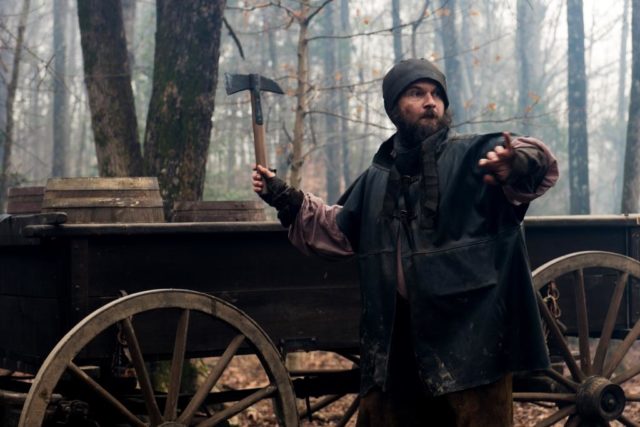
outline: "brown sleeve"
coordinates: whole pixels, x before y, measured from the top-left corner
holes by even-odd
[[[506,196],[512,204],[517,205],[528,203],[544,194],[557,182],[559,175],[557,160],[546,145],[538,139],[530,137],[518,137],[512,141],[512,145],[516,152],[512,173],[503,189]]]
[[[305,193],[301,208],[289,229],[289,238],[293,245],[306,255],[317,255],[329,259],[336,259],[351,256],[354,252],[347,238],[339,229],[336,222],[336,216],[342,207],[338,205],[327,205],[319,198],[309,193]]]

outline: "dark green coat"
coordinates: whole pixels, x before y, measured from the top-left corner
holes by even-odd
[[[402,185],[392,157],[393,137],[382,145],[369,169],[362,174],[340,200],[343,207],[337,218],[339,228],[347,236],[359,259],[362,300],[361,336],[361,392],[365,393],[374,385],[385,386],[396,298],[396,253],[398,233],[400,237],[402,262],[411,310],[412,334],[421,377],[432,394],[439,395],[493,382],[508,372],[547,368],[549,363],[533,290],[521,223],[527,205],[516,207],[506,199],[501,187],[484,184],[477,163],[484,154],[503,140],[500,134],[447,137],[446,132],[436,140],[423,142],[423,158],[426,146],[435,148],[437,203],[425,199],[425,177],[433,167],[427,164],[421,174]],[[425,213],[430,202],[434,217],[430,222]]]

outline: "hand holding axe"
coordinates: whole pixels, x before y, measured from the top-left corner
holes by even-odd
[[[251,100],[252,116],[254,143],[256,163],[268,168],[265,142],[265,135],[260,93],[262,91],[267,91],[282,94],[284,93],[280,86],[274,81],[257,74],[250,74],[246,75],[225,73],[225,87],[228,95],[245,90],[250,90]],[[263,188],[263,193],[266,192],[266,184]]]

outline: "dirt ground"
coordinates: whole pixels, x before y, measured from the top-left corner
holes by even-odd
[[[246,356],[235,358],[222,380],[230,387],[242,386],[260,386],[266,384],[266,377],[261,370],[257,360]],[[296,368],[304,367],[306,369],[347,369],[351,367],[350,362],[332,353],[315,352],[299,354],[294,360],[287,360],[290,369],[294,364]],[[335,426],[354,399],[356,395],[347,395],[324,409],[314,413],[311,419],[302,421],[301,427],[326,427]],[[232,419],[231,425],[239,427],[263,427],[276,426],[268,403],[262,402]],[[530,427],[554,412],[553,407],[545,408],[538,405],[523,403],[514,403],[514,426],[519,427]],[[624,415],[637,422],[640,420],[640,403],[628,403]],[[625,392],[640,395],[640,375],[624,384]],[[636,361],[640,360],[640,348],[633,350],[628,357]],[[305,409],[307,403],[303,400],[299,400],[298,404],[300,413]],[[356,415],[347,423],[348,427],[355,426]],[[553,426],[558,427],[565,425],[566,419],[562,422]],[[616,422],[611,425],[623,425]],[[312,404],[317,400],[311,399]]]

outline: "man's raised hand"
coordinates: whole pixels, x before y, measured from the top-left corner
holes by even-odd
[[[498,145],[492,150],[486,153],[484,157],[479,160],[478,164],[486,173],[483,177],[484,182],[491,185],[498,185],[506,182],[512,171],[513,162],[515,153],[511,143],[511,135],[507,132],[503,132],[504,145]]]
[[[258,164],[257,163],[253,170],[252,179],[252,184],[254,192],[261,194],[263,190],[265,184],[263,178],[267,179],[275,176],[275,173],[264,167]]]

